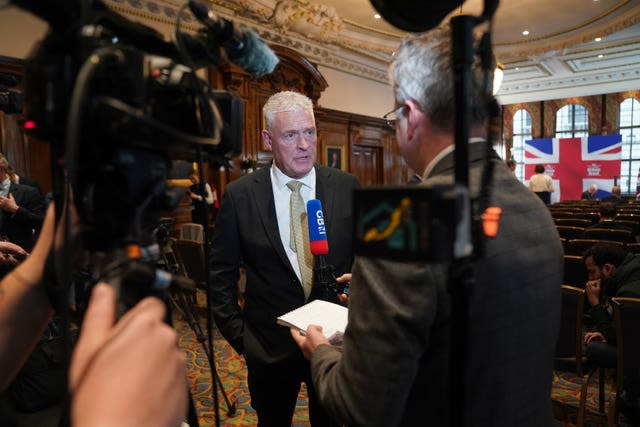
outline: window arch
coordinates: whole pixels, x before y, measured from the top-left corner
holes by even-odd
[[[639,184],[638,179],[640,172],[640,101],[633,98],[627,98],[620,103],[618,123],[619,123],[619,133],[622,138],[622,145],[620,181],[621,189],[622,193],[638,193],[637,189]]]
[[[532,123],[530,113],[524,109],[520,109],[515,112],[513,119],[513,132],[511,155],[516,164],[515,176],[522,182],[524,182],[524,173],[525,169],[524,164],[524,144],[526,140],[532,139]]]
[[[569,104],[559,109],[556,114],[556,131],[555,138],[564,138],[588,136],[588,126],[589,122],[587,109],[583,106],[578,104]]]

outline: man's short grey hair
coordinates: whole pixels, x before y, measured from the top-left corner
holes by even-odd
[[[266,122],[267,130],[271,131],[275,114],[281,112],[294,112],[310,110],[313,111],[313,103],[310,98],[297,92],[291,91],[282,91],[273,95],[268,99],[263,108],[263,112]]]
[[[389,77],[394,89],[395,98],[398,107],[408,99],[412,99],[420,104],[424,111],[433,121],[437,125],[444,129],[452,129],[455,122],[455,101],[453,77],[453,68],[451,62],[451,30],[449,24],[445,24],[428,32],[417,35],[411,35],[405,38],[396,52],[392,63],[389,69]],[[487,73],[481,69],[480,59],[476,55],[472,69],[471,95],[469,100],[471,112],[471,124],[482,124],[487,116],[487,92],[491,93],[491,84],[493,77],[493,72]],[[487,86],[484,81],[490,82]]]

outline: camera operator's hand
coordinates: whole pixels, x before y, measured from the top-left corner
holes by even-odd
[[[12,267],[16,265],[24,259],[28,254],[23,248],[13,243],[6,241],[0,241],[0,268]]]
[[[109,285],[97,284],[93,291],[84,320],[79,340],[72,358],[69,381],[72,398],[72,418],[74,426],[132,426],[179,426],[185,417],[187,406],[186,357],[177,345],[177,337],[175,331],[163,321],[166,308],[160,300],[150,297],[142,300],[115,324],[115,312],[116,298],[114,290]]]

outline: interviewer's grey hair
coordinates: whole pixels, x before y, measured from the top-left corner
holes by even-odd
[[[411,35],[405,38],[396,52],[389,69],[389,77],[394,89],[397,106],[401,105],[408,99],[412,99],[420,104],[424,112],[438,125],[443,129],[452,129],[455,122],[455,99],[453,81],[453,71],[451,57],[451,29],[447,23],[428,32],[417,35]],[[487,116],[487,100],[486,91],[491,91],[491,84],[485,89],[484,79],[493,79],[493,73],[486,74],[482,69],[479,59],[476,55],[472,69],[470,105],[471,117],[471,124],[482,124]]]
[[[282,91],[273,95],[268,99],[263,108],[263,112],[266,122],[267,130],[271,131],[275,114],[280,112],[299,111],[313,110],[313,104],[310,98],[297,92],[291,91]]]

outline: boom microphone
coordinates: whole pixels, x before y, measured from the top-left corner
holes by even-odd
[[[230,61],[249,72],[259,77],[272,72],[280,60],[277,56],[258,36],[254,31],[243,25],[238,28],[232,21],[216,16],[209,7],[195,0],[190,0],[188,4],[192,14],[207,28],[203,32],[206,39],[210,39],[211,44],[223,46]]]

